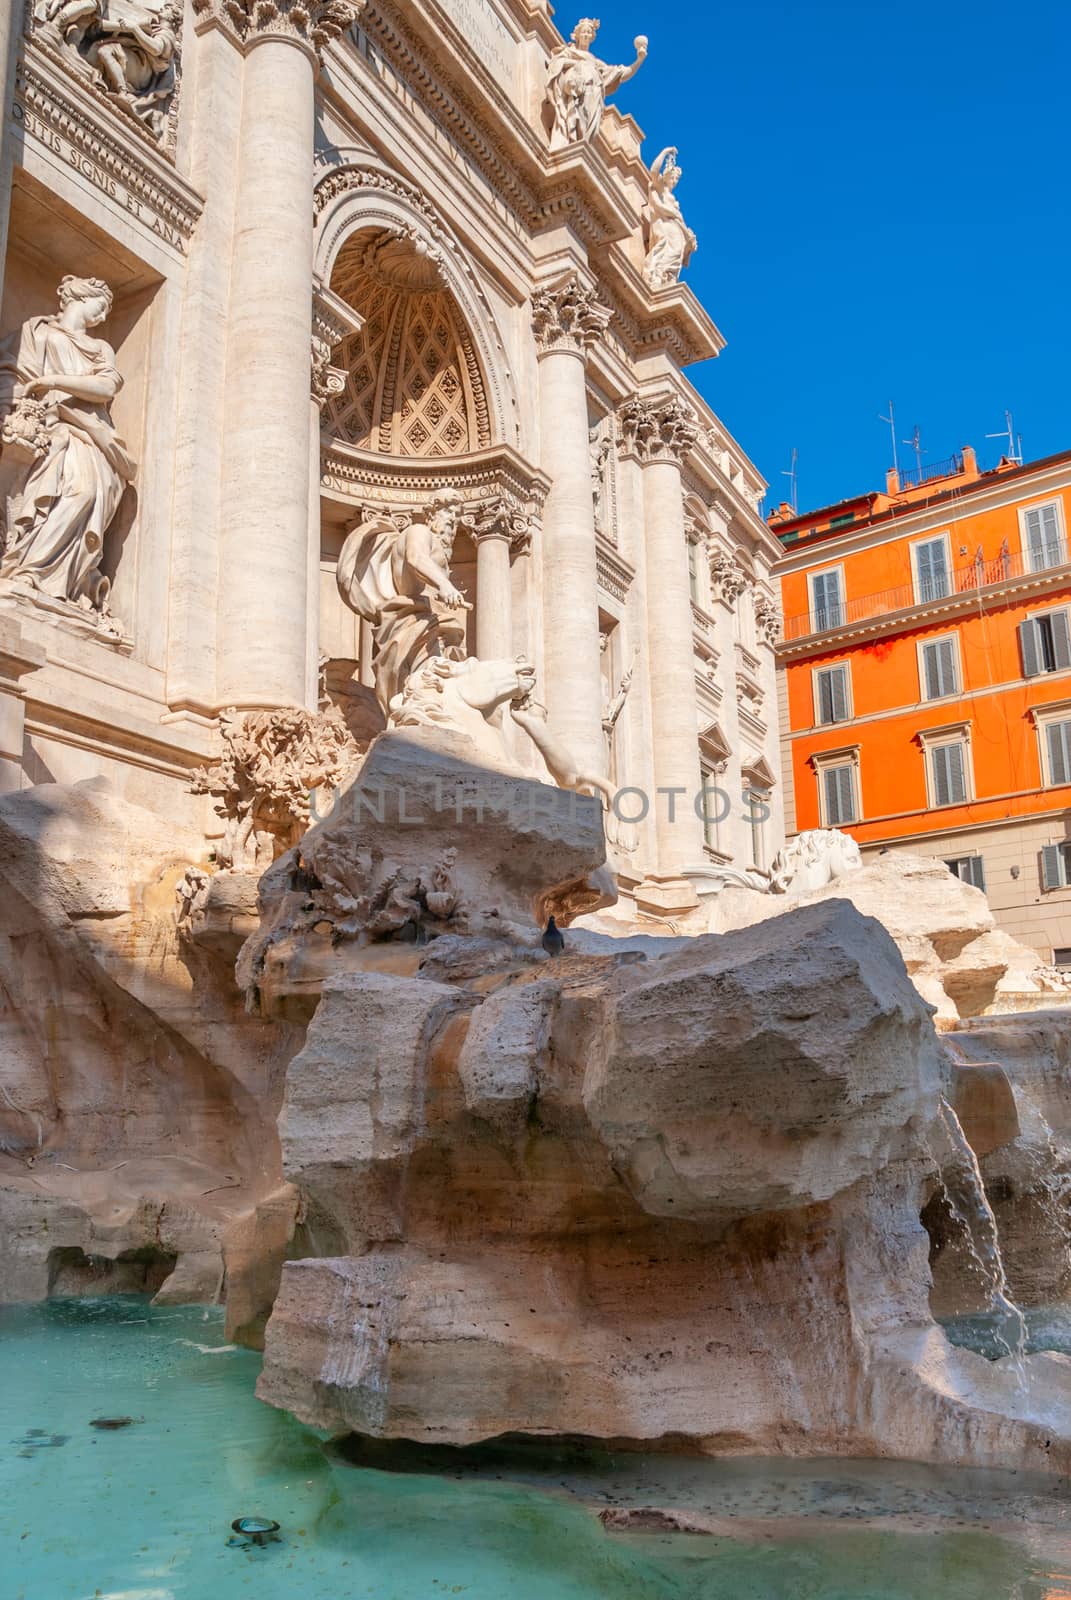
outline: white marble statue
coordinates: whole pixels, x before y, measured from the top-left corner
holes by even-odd
[[[34,10],[35,20],[67,51],[88,67],[102,87],[148,127],[157,139],[165,138],[168,112],[176,87],[183,10],[180,0],[38,0]]]
[[[821,888],[849,872],[860,869],[863,864],[860,847],[854,838],[838,829],[815,829],[802,832],[788,842],[772,863],[770,892],[800,894]]]
[[[648,54],[648,40],[642,35],[634,40],[637,58],[631,66],[611,66],[598,59],[590,50],[600,25],[597,19],[584,18],[576,25],[569,44],[561,45],[549,62],[546,93],[551,150],[557,151],[592,140],[599,128],[606,98],[636,74]]]
[[[644,211],[647,246],[644,276],[650,288],[657,289],[676,283],[698,245],[696,234],[685,224],[679,203],[674,192],[681,175],[675,146],[661,152],[651,166],[651,183],[648,201]]]
[[[59,287],[59,314],[32,317],[0,344],[0,403],[4,463],[16,465],[15,481],[6,498],[5,537],[0,576],[57,600],[100,613],[105,611],[109,584],[101,569],[105,537],[136,467],[111,421],[110,404],[123,385],[111,346],[88,331],[104,321],[112,308],[112,291],[100,279],[65,276]]]
[[[453,583],[449,569],[463,498],[454,489],[442,488],[432,497],[426,521],[415,520],[403,527],[391,516],[376,516],[358,525],[349,535],[340,554],[336,576],[339,590],[345,603],[373,627],[373,663],[377,698],[388,720],[409,678],[432,657],[463,659],[469,605]]]

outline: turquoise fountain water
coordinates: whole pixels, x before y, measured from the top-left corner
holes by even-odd
[[[6,1600],[436,1600],[878,1600],[1029,1600],[1071,1594],[1068,1486],[1055,1480],[854,1463],[678,1462],[649,1457],[491,1451],[451,1453],[449,1471],[385,1471],[352,1466],[293,1420],[254,1399],[258,1357],[224,1345],[220,1313],[193,1308],[152,1308],[140,1298],[68,1301],[0,1311],[0,1590]],[[607,1504],[681,1506],[728,1519],[720,1537],[607,1533],[596,1512]],[[255,1549],[227,1543],[238,1516],[276,1519],[282,1542]],[[90,1425],[102,1417],[135,1419],[110,1431]]]

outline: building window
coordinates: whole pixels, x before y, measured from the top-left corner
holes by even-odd
[[[705,847],[716,854],[720,854],[720,845],[719,841],[721,804],[723,792],[719,786],[718,773],[712,768],[701,764],[700,768],[703,794],[702,815]]]
[[[1061,786],[1071,783],[1071,720],[1046,721],[1043,725],[1047,759],[1046,766],[1046,778],[1048,786]]]
[[[919,650],[920,680],[923,699],[928,701],[947,697],[959,693],[959,676],[955,635],[921,644]]]
[[[698,607],[702,605],[699,577],[697,547],[690,538],[687,542],[688,552],[689,587],[692,604]]]
[[[842,625],[845,619],[842,595],[840,569],[833,569],[826,572],[811,574],[810,579],[814,632]]]
[[[816,721],[819,726],[849,721],[849,667],[845,664],[818,670],[814,673],[814,696]]]
[[[1039,571],[1063,564],[1067,558],[1061,523],[1059,502],[1053,501],[1043,505],[1029,508],[1021,512],[1022,540],[1029,570]]]
[[[914,566],[916,602],[923,603],[946,597],[951,591],[947,540],[943,535],[938,538],[916,543],[911,547]]]
[[[1055,843],[1044,847],[1040,854],[1040,881],[1042,890],[1047,891],[1066,888],[1071,884],[1071,843]]]
[[[858,820],[856,773],[855,763],[850,762],[840,765],[825,766],[819,773],[821,788],[823,826],[836,827]]]
[[[748,808],[747,813],[750,834],[751,854],[751,864],[761,871],[766,871],[766,823],[770,814],[770,806],[771,792],[749,787],[745,792],[744,798]]]
[[[1067,610],[1061,609],[1029,618],[1020,625],[1019,631],[1024,677],[1031,678],[1045,673],[1071,669],[1071,635]]]
[[[954,742],[929,745],[927,752],[929,766],[931,806],[936,808],[965,803],[968,797],[966,741],[958,740]]]
[[[1064,947],[1062,948],[1058,947],[1053,949],[1052,958],[1052,966],[1059,968],[1071,968],[1071,948]]]
[[[946,860],[946,865],[954,877],[983,891],[986,889],[983,856],[977,855]]]

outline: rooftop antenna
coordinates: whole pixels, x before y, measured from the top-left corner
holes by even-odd
[[[894,405],[890,399],[888,416],[879,416],[879,420],[887,424],[890,428],[892,444],[893,470],[899,479],[898,451],[895,424]]]
[[[1007,440],[1007,459],[1021,465],[1023,460],[1021,435],[1018,436],[1018,442],[1014,430],[1013,419],[1010,410],[1006,409],[1004,414],[1005,418],[1005,430],[987,434],[986,438],[992,439],[998,438]]]
[[[900,442],[910,446],[915,452],[919,486],[923,478],[922,455],[925,453],[921,444],[921,435],[920,426],[916,423],[911,439]]]
[[[798,457],[798,449],[793,446],[790,469],[782,469],[782,475],[790,478],[790,502],[794,513],[798,514],[798,475],[797,471]]]

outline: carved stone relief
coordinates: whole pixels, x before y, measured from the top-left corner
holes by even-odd
[[[33,18],[38,36],[44,45],[53,47],[74,74],[101,88],[116,107],[141,122],[161,146],[172,144],[172,109],[177,95],[183,10],[181,0],[35,0]]]
[[[710,572],[715,595],[731,608],[748,585],[748,578],[743,570],[726,551],[716,547],[712,552],[710,560]]]
[[[681,463],[698,438],[698,425],[694,413],[677,394],[671,394],[662,398],[650,399],[635,397],[623,405],[619,413],[619,435],[623,450],[635,452],[643,462],[670,458]]]
[[[531,297],[533,329],[538,347],[544,353],[560,350],[571,350],[584,354],[602,338],[613,314],[611,310],[600,303],[595,290],[586,286],[574,274],[558,284],[539,289]]]
[[[772,645],[777,643],[781,637],[782,625],[780,610],[773,599],[760,591],[756,590],[753,599],[756,628],[760,637]]]

